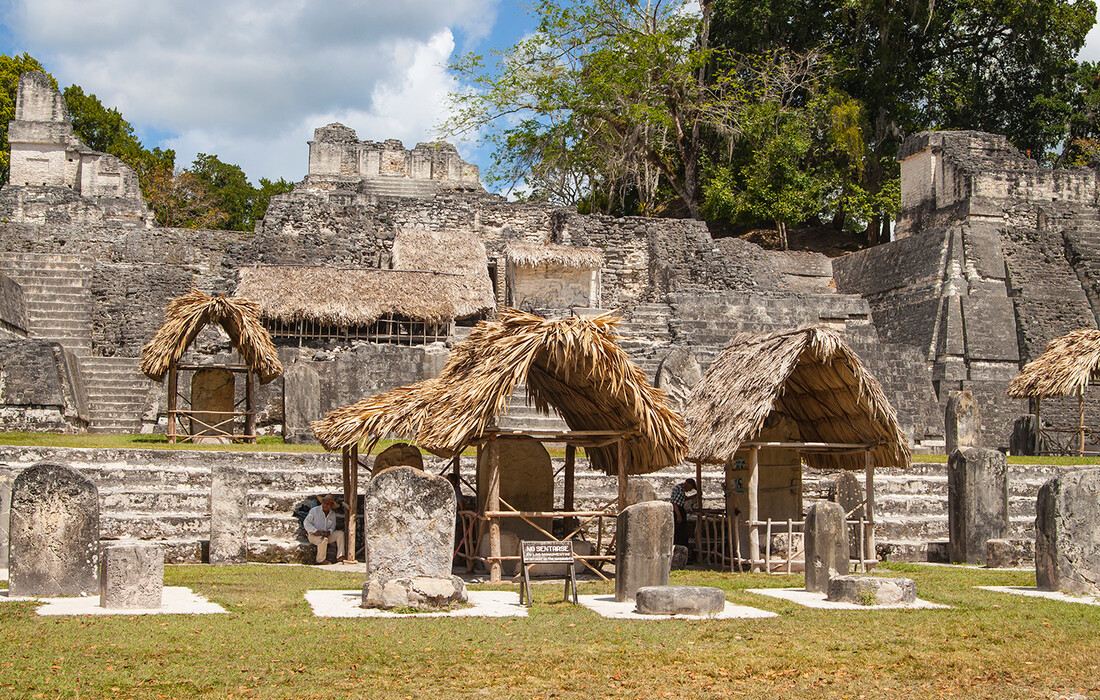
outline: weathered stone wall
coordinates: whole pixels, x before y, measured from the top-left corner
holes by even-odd
[[[22,288],[17,282],[4,275],[0,275],[0,326],[9,333],[26,336],[28,325],[25,300]]]
[[[87,411],[83,387],[74,357],[58,344],[26,339],[12,340],[0,340],[0,428],[7,430],[74,432],[82,430],[87,425]]]

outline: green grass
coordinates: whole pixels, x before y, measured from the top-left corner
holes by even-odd
[[[14,698],[330,698],[334,697],[647,698],[765,697],[770,698],[1054,698],[1061,694],[1100,695],[1100,608],[974,590],[973,585],[1034,585],[1033,573],[906,565],[883,566],[880,572],[915,578],[921,598],[954,606],[951,610],[828,611],[811,609],[745,592],[748,587],[802,586],[801,577],[675,571],[672,582],[722,587],[731,601],[778,612],[778,619],[692,622],[609,620],[562,602],[560,584],[535,586],[536,604],[528,618],[317,619],[312,616],[302,593],[311,588],[359,589],[362,575],[324,571],[309,567],[215,566],[167,566],[166,585],[187,585],[231,610],[229,615],[191,616],[39,617],[31,603],[0,603],[0,696]],[[611,584],[582,584],[582,593],[610,593]]]
[[[1007,456],[1007,462],[1011,464],[1046,465],[1058,466],[1093,465],[1100,463],[1100,457],[1095,456],[1087,457],[1059,456]],[[914,454],[911,459],[916,463],[945,463],[949,460],[947,455]]]
[[[94,434],[68,434],[25,432],[0,432],[0,445],[47,447],[113,449],[121,448],[142,449],[281,452],[296,453],[320,453],[325,451],[320,445],[285,444],[280,436],[261,436],[256,444],[206,445],[194,445],[190,443],[169,444],[166,436],[162,434],[126,434],[118,435]],[[564,445],[553,444],[546,446],[551,457],[565,457]],[[380,440],[371,453],[376,454],[399,440]],[[476,456],[476,449],[471,447],[462,452],[464,456]],[[578,448],[577,455],[584,456],[583,448]]]

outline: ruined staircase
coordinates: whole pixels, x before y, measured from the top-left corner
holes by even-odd
[[[21,285],[24,294],[30,337],[60,344],[78,358],[89,407],[89,431],[107,433],[138,432],[141,426],[141,418],[150,383],[140,372],[138,358],[97,357],[92,355],[92,317],[93,301],[90,288],[92,260],[86,257],[70,255],[0,252],[0,271]]]
[[[618,327],[617,332],[621,338],[620,344],[633,362],[643,370],[650,382],[654,382],[660,362],[669,351],[671,339],[672,308],[667,302],[645,303],[637,305]]]
[[[68,255],[0,252],[0,272],[18,283],[23,288],[30,337],[59,343],[78,357],[91,355],[92,324],[91,317],[93,303],[89,286],[91,262],[88,258]]]
[[[90,419],[89,433],[140,433],[146,398],[152,382],[140,372],[140,358],[87,356],[80,359],[88,400]]]

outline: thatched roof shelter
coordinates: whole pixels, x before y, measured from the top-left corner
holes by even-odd
[[[155,381],[161,381],[172,363],[177,362],[207,324],[216,323],[222,327],[250,370],[258,374],[262,383],[267,383],[281,375],[283,370],[271,338],[260,319],[260,311],[257,303],[247,298],[212,297],[194,288],[189,292],[170,301],[166,309],[165,321],[152,340],[143,347],[141,369],[144,374]]]
[[[1007,391],[1008,396],[1023,399],[1078,395],[1100,376],[1100,330],[1082,329],[1052,340],[1040,356],[1026,365],[1017,377],[1013,379]]]
[[[630,474],[645,474],[680,462],[686,450],[686,436],[680,416],[672,410],[663,392],[649,385],[643,372],[633,364],[617,343],[614,330],[619,320],[608,316],[548,320],[513,309],[504,309],[498,319],[479,323],[466,340],[454,348],[440,376],[389,391],[333,411],[313,424],[314,433],[326,448],[333,450],[391,435],[408,439],[441,456],[453,456],[495,426],[517,384],[525,384],[532,404],[543,412],[556,407],[572,431],[611,430],[633,432],[626,442],[626,471]],[[585,448],[594,466],[608,473],[617,472],[617,445]]]
[[[511,241],[505,247],[505,256],[511,264],[522,267],[537,267],[543,265],[591,270],[600,269],[604,260],[602,252],[595,248],[570,246],[554,244],[539,244],[521,241]]]
[[[483,243],[472,234],[450,231],[434,232],[403,228],[394,240],[393,269],[307,266],[259,266],[241,269],[236,295],[257,300],[264,318],[288,324],[306,320],[339,327],[368,326],[384,315],[391,314],[418,321],[437,323],[466,318],[495,309],[495,298],[488,274],[487,256]]]
[[[908,442],[879,384],[835,331],[816,327],[762,335],[739,333],[710,366],[704,378],[689,396],[685,413],[690,445],[689,461],[723,463],[733,459],[742,443],[756,439],[771,412],[783,413],[797,426],[799,443],[876,444],[871,453],[874,467],[908,467],[911,461]],[[812,452],[804,456],[811,467],[831,469],[865,469],[864,455],[832,452]]]

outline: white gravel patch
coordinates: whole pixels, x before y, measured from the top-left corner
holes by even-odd
[[[37,614],[46,616],[67,615],[145,615],[168,614],[209,614],[228,613],[225,609],[185,587],[163,587],[162,602],[160,608],[134,609],[112,609],[99,607],[100,596],[45,598],[10,596],[6,590],[0,591],[0,601],[24,601],[33,600],[42,603],[37,609]]]
[[[746,606],[736,605],[726,601],[723,611],[714,615],[701,616],[693,615],[650,615],[636,612],[636,606],[634,601],[616,602],[613,595],[583,595],[578,598],[580,604],[606,618],[617,619],[658,620],[666,619],[689,620],[766,618],[777,617],[776,613]]]
[[[468,600],[470,606],[448,611],[416,613],[399,613],[378,609],[365,609],[360,607],[362,600],[362,591],[326,590],[310,590],[305,593],[305,597],[312,607],[315,616],[320,617],[389,618],[406,617],[527,617],[527,608],[518,602],[518,593],[509,591],[468,591]]]
[[[840,610],[872,610],[895,609],[951,609],[949,605],[938,604],[920,599],[910,604],[870,605],[828,601],[825,593],[815,592],[809,592],[801,588],[766,588],[764,589],[748,589],[748,592],[784,600],[812,608]]]
[[[1077,595],[1056,591],[1046,591],[1031,587],[997,586],[977,586],[978,589],[1023,596],[1040,598],[1057,601],[1100,606],[1100,597],[1087,595]]]

